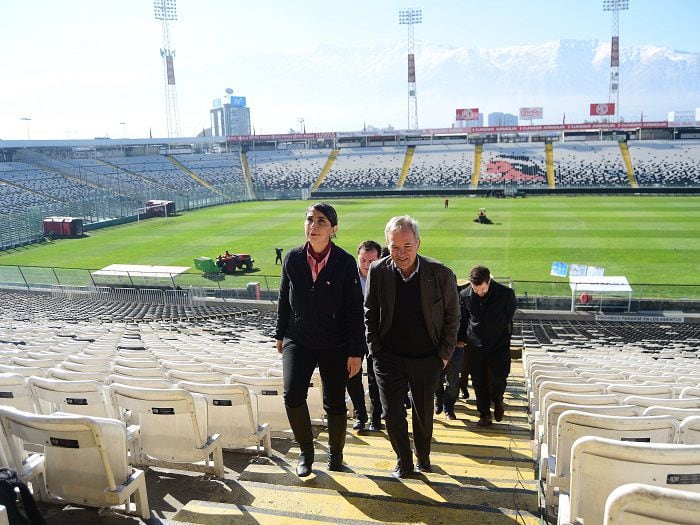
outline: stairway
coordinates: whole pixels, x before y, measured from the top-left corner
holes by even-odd
[[[334,162],[337,158],[340,152],[340,149],[333,149],[329,155],[328,158],[317,179],[311,188],[311,192],[316,191],[321,185],[327,176],[331,169]]]
[[[481,165],[481,161],[483,149],[483,144],[476,144],[474,152],[474,164],[472,174],[471,185],[471,189],[477,189],[479,181],[480,175]]]
[[[247,157],[247,153],[241,150],[240,157],[243,173],[250,200],[255,200],[256,196],[252,179],[249,162]]]
[[[415,146],[408,146],[406,152],[404,160],[399,179],[397,183],[397,189],[402,189],[408,176],[410,168],[415,151]]]
[[[545,144],[546,173],[549,188],[554,190],[555,186],[554,166],[553,159],[553,144],[549,142]]]
[[[204,187],[217,194],[227,199],[232,200],[232,198],[224,193],[219,189],[203,179],[196,174],[174,157],[170,155],[166,156],[166,157],[172,164],[185,173],[199,184]]]
[[[627,173],[629,183],[632,188],[637,188],[638,186],[629,150],[627,143],[623,141],[619,141],[619,146],[625,165]]]

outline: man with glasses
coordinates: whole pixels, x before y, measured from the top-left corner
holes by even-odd
[[[513,318],[516,308],[516,302],[514,290],[491,279],[490,270],[483,266],[477,266],[471,269],[469,277],[470,285],[459,294],[462,318],[458,340],[465,342],[471,368],[472,382],[476,397],[476,403],[480,418],[477,423],[477,427],[486,427],[492,424],[491,405],[494,405],[493,417],[497,422],[501,421],[504,415],[503,399],[511,364],[510,345]]]
[[[365,300],[365,320],[369,350],[372,356],[388,435],[398,460],[392,476],[403,479],[414,473],[414,464],[410,444],[404,401],[410,387],[411,394],[413,439],[419,472],[431,472],[430,449],[433,427],[433,398],[441,372],[450,359],[455,348],[460,317],[455,274],[438,261],[418,255],[420,236],[417,222],[407,215],[391,218],[384,229],[390,255],[372,264],[369,270]]]

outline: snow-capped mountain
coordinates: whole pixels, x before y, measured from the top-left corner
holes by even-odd
[[[416,42],[416,65],[419,127],[450,127],[456,108],[477,107],[484,113],[499,111],[517,114],[520,106],[544,106],[544,123],[561,122],[565,113],[567,122],[580,122],[587,118],[589,103],[607,102],[610,67],[610,43],[593,40],[561,40],[539,44],[486,49],[464,47],[456,48]],[[310,52],[279,55],[253,55],[229,58],[227,65],[238,80],[238,91],[247,95],[254,122],[289,122],[292,126],[302,114],[308,126],[316,130],[361,129],[364,123],[382,127],[390,124],[397,128],[405,128],[407,119],[406,46],[398,45],[391,47],[351,48],[323,45]],[[643,120],[665,120],[668,111],[700,108],[700,53],[679,51],[651,45],[621,48],[620,61],[620,114],[626,120],[638,120],[643,112]],[[266,87],[253,92],[252,85]]]

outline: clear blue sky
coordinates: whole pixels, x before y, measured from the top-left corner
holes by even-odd
[[[182,135],[193,135],[207,119],[210,102],[223,86],[235,85],[235,74],[226,68],[226,56],[310,50],[323,43],[347,48],[392,45],[406,39],[406,27],[398,24],[398,9],[412,6],[422,8],[423,22],[415,28],[416,40],[448,46],[486,48],[539,43],[559,39],[610,40],[612,15],[602,10],[602,0],[478,0],[426,0],[414,3],[389,0],[338,2],[314,0],[178,0],[178,21],[172,24]],[[0,0],[0,62],[4,71],[0,83],[0,139],[43,138],[90,138],[94,136],[145,136],[151,128],[155,136],[165,136],[162,68],[158,50],[161,46],[160,24],[153,19],[153,3],[149,0]],[[700,52],[700,2],[693,0],[629,0],[630,9],[621,13],[621,47],[643,44],[652,44],[690,52]],[[184,78],[188,63],[209,64],[204,74],[190,88]],[[275,128],[275,122],[260,122],[259,128]]]

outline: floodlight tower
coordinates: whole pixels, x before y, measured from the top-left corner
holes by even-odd
[[[603,11],[612,11],[612,29],[610,73],[609,92],[609,103],[615,103],[615,110],[616,120],[619,121],[620,112],[619,99],[619,11],[629,9],[629,0],[603,0]]]
[[[160,54],[163,59],[165,90],[166,112],[167,129],[168,137],[178,137],[180,133],[179,126],[177,95],[174,71],[174,63],[175,51],[171,49],[171,43],[169,22],[177,19],[176,6],[176,0],[154,0],[154,17],[162,22],[162,28],[163,46],[160,50]]]
[[[408,25],[408,129],[418,129],[418,116],[416,86],[415,64],[414,51],[414,29],[412,25],[422,23],[422,14],[421,9],[413,8],[408,8],[399,10],[399,25]]]

